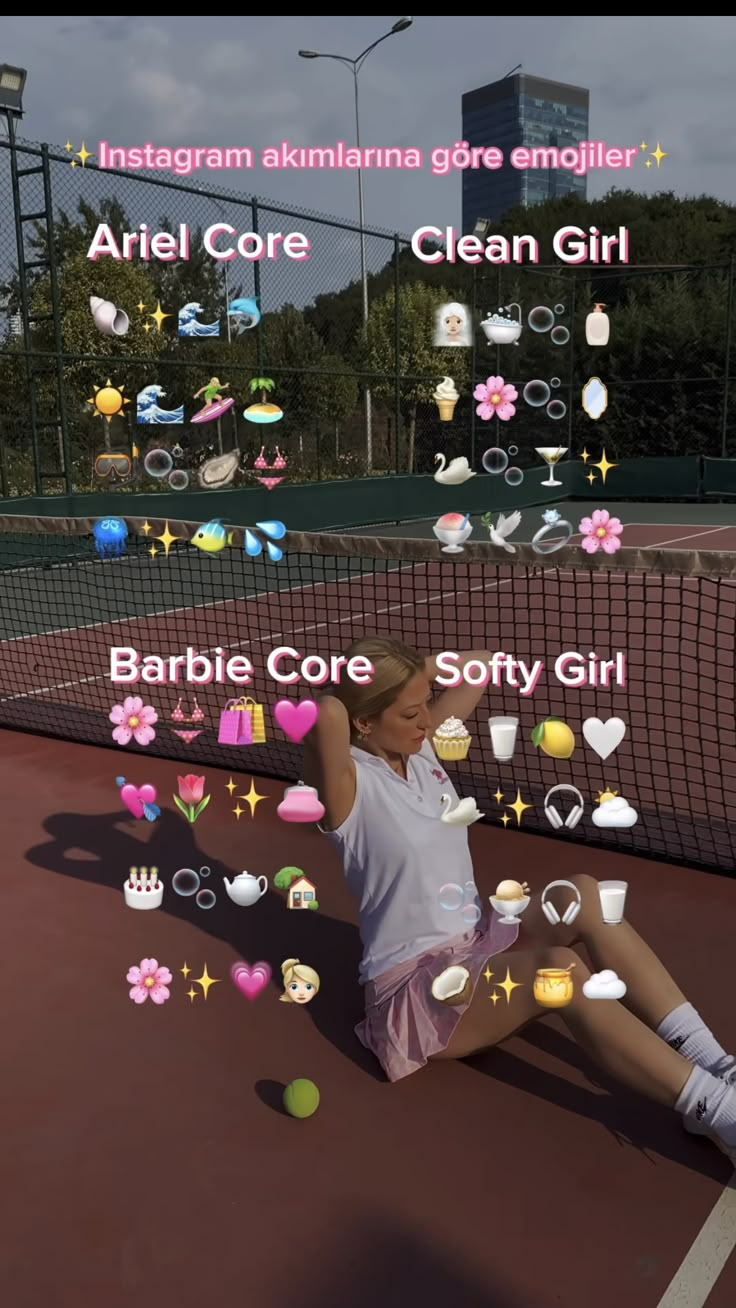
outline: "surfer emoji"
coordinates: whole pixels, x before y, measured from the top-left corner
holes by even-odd
[[[207,554],[218,554],[227,546],[233,544],[233,533],[226,530],[221,519],[214,519],[199,528],[191,539],[190,543]]]
[[[201,423],[213,420],[221,416],[233,406],[234,400],[228,397],[221,397],[221,392],[230,388],[230,383],[222,384],[217,377],[212,377],[209,382],[194,395],[195,400],[204,395],[205,401],[204,407],[192,417],[191,422],[196,423]]]

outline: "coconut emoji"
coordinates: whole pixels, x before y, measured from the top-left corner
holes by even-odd
[[[569,759],[573,754],[576,743],[574,735],[572,731],[563,720],[557,717],[549,717],[535,727],[531,737],[532,743],[550,757],[557,759]]]
[[[435,999],[448,1006],[456,1006],[468,1002],[471,995],[471,979],[470,972],[465,967],[458,965],[453,965],[444,970],[432,983],[432,994]]]

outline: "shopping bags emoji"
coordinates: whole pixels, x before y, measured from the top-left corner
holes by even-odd
[[[239,699],[233,699],[228,701],[220,716],[218,742],[224,745],[238,746],[254,744],[252,720],[246,696]]]
[[[258,704],[251,697],[245,697],[244,702],[250,717],[252,733],[252,742],[248,743],[259,744],[266,742],[266,737],[264,711],[263,706]]]

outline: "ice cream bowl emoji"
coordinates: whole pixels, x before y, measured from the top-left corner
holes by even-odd
[[[472,526],[469,515],[462,515],[458,513],[448,513],[441,516],[433,527],[433,531],[438,540],[443,544],[443,552],[454,553],[462,551],[462,546],[472,533]]]
[[[528,908],[530,901],[530,896],[511,900],[491,895],[490,902],[495,912],[499,914],[500,922],[504,924],[520,924],[520,915]]]

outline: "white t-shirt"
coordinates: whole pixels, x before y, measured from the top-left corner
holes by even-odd
[[[335,832],[324,832],[341,853],[347,882],[359,905],[363,957],[360,968],[360,982],[369,981],[398,965],[442,945],[472,929],[473,924],[463,913],[463,908],[472,904],[481,912],[468,844],[468,828],[441,823],[440,796],[449,793],[455,805],[458,795],[427,740],[419,753],[408,760],[406,781],[383,760],[355,747],[350,750],[356,769],[356,797],[351,813]],[[453,896],[439,893],[450,882],[463,893],[462,905],[450,910],[439,901],[452,902]]]

